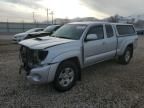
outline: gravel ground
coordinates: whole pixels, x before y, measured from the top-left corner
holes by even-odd
[[[1,35],[3,34],[0,34],[0,40],[11,40],[15,34],[8,34],[4,33],[6,34]]]
[[[113,60],[101,63],[87,68],[82,71],[82,81],[78,82],[71,90],[64,93],[60,93],[54,90],[49,84],[45,85],[33,85],[29,84],[23,76],[18,74],[19,65],[18,52],[19,46],[7,40],[1,40],[0,43],[0,108],[72,108],[111,108],[144,108],[144,37],[139,37],[139,45],[134,54],[134,57],[129,65],[122,65],[118,64]]]

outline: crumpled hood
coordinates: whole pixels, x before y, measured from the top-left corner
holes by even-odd
[[[46,32],[42,31],[39,31],[41,32],[33,32],[29,34],[31,35],[38,35]]]
[[[14,37],[25,36],[28,34],[26,33],[19,33],[15,35],[14,36]]]
[[[33,49],[43,49],[54,46],[63,44],[74,41],[74,40],[60,38],[45,36],[47,37],[40,37],[26,40],[19,42],[19,44],[27,47]]]

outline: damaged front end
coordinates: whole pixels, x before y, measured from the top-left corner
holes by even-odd
[[[30,70],[37,67],[41,65],[41,63],[46,57],[48,53],[48,51],[39,50],[33,49],[27,48],[29,47],[21,46],[20,51],[20,57],[21,65],[19,73],[21,73],[22,68],[26,71],[26,75],[29,75],[30,74]]]

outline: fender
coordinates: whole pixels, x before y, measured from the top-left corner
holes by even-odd
[[[82,55],[80,51],[78,50],[72,50],[64,52],[57,56],[52,60],[52,63],[60,63],[65,60],[75,57],[77,57],[79,61],[81,68],[83,66],[82,62],[82,58],[81,55]]]
[[[76,50],[70,50],[72,51],[68,51],[64,52],[57,56],[52,60],[52,63],[53,67],[52,65],[48,76],[49,83],[50,81],[51,83],[54,79],[56,71],[60,63],[65,60],[75,57],[77,57],[79,61],[81,68],[83,66],[81,61],[82,61],[80,56],[80,54],[81,56],[80,51]],[[55,70],[53,71],[51,73],[51,70]]]
[[[121,44],[119,44],[118,53],[116,53],[120,56],[123,55],[123,54],[125,50],[129,44],[134,44],[134,39],[125,39],[127,40],[123,40]]]

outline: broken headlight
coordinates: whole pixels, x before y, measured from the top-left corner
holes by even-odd
[[[38,50],[28,49],[30,48],[24,47],[22,46],[20,50],[20,56],[22,60],[22,61],[24,64],[25,65],[32,67],[34,65],[40,65],[41,62],[47,57],[48,53],[48,51]]]
[[[34,50],[33,53],[33,64],[35,64],[36,65],[41,63],[46,57],[48,53],[48,51],[36,50]]]

